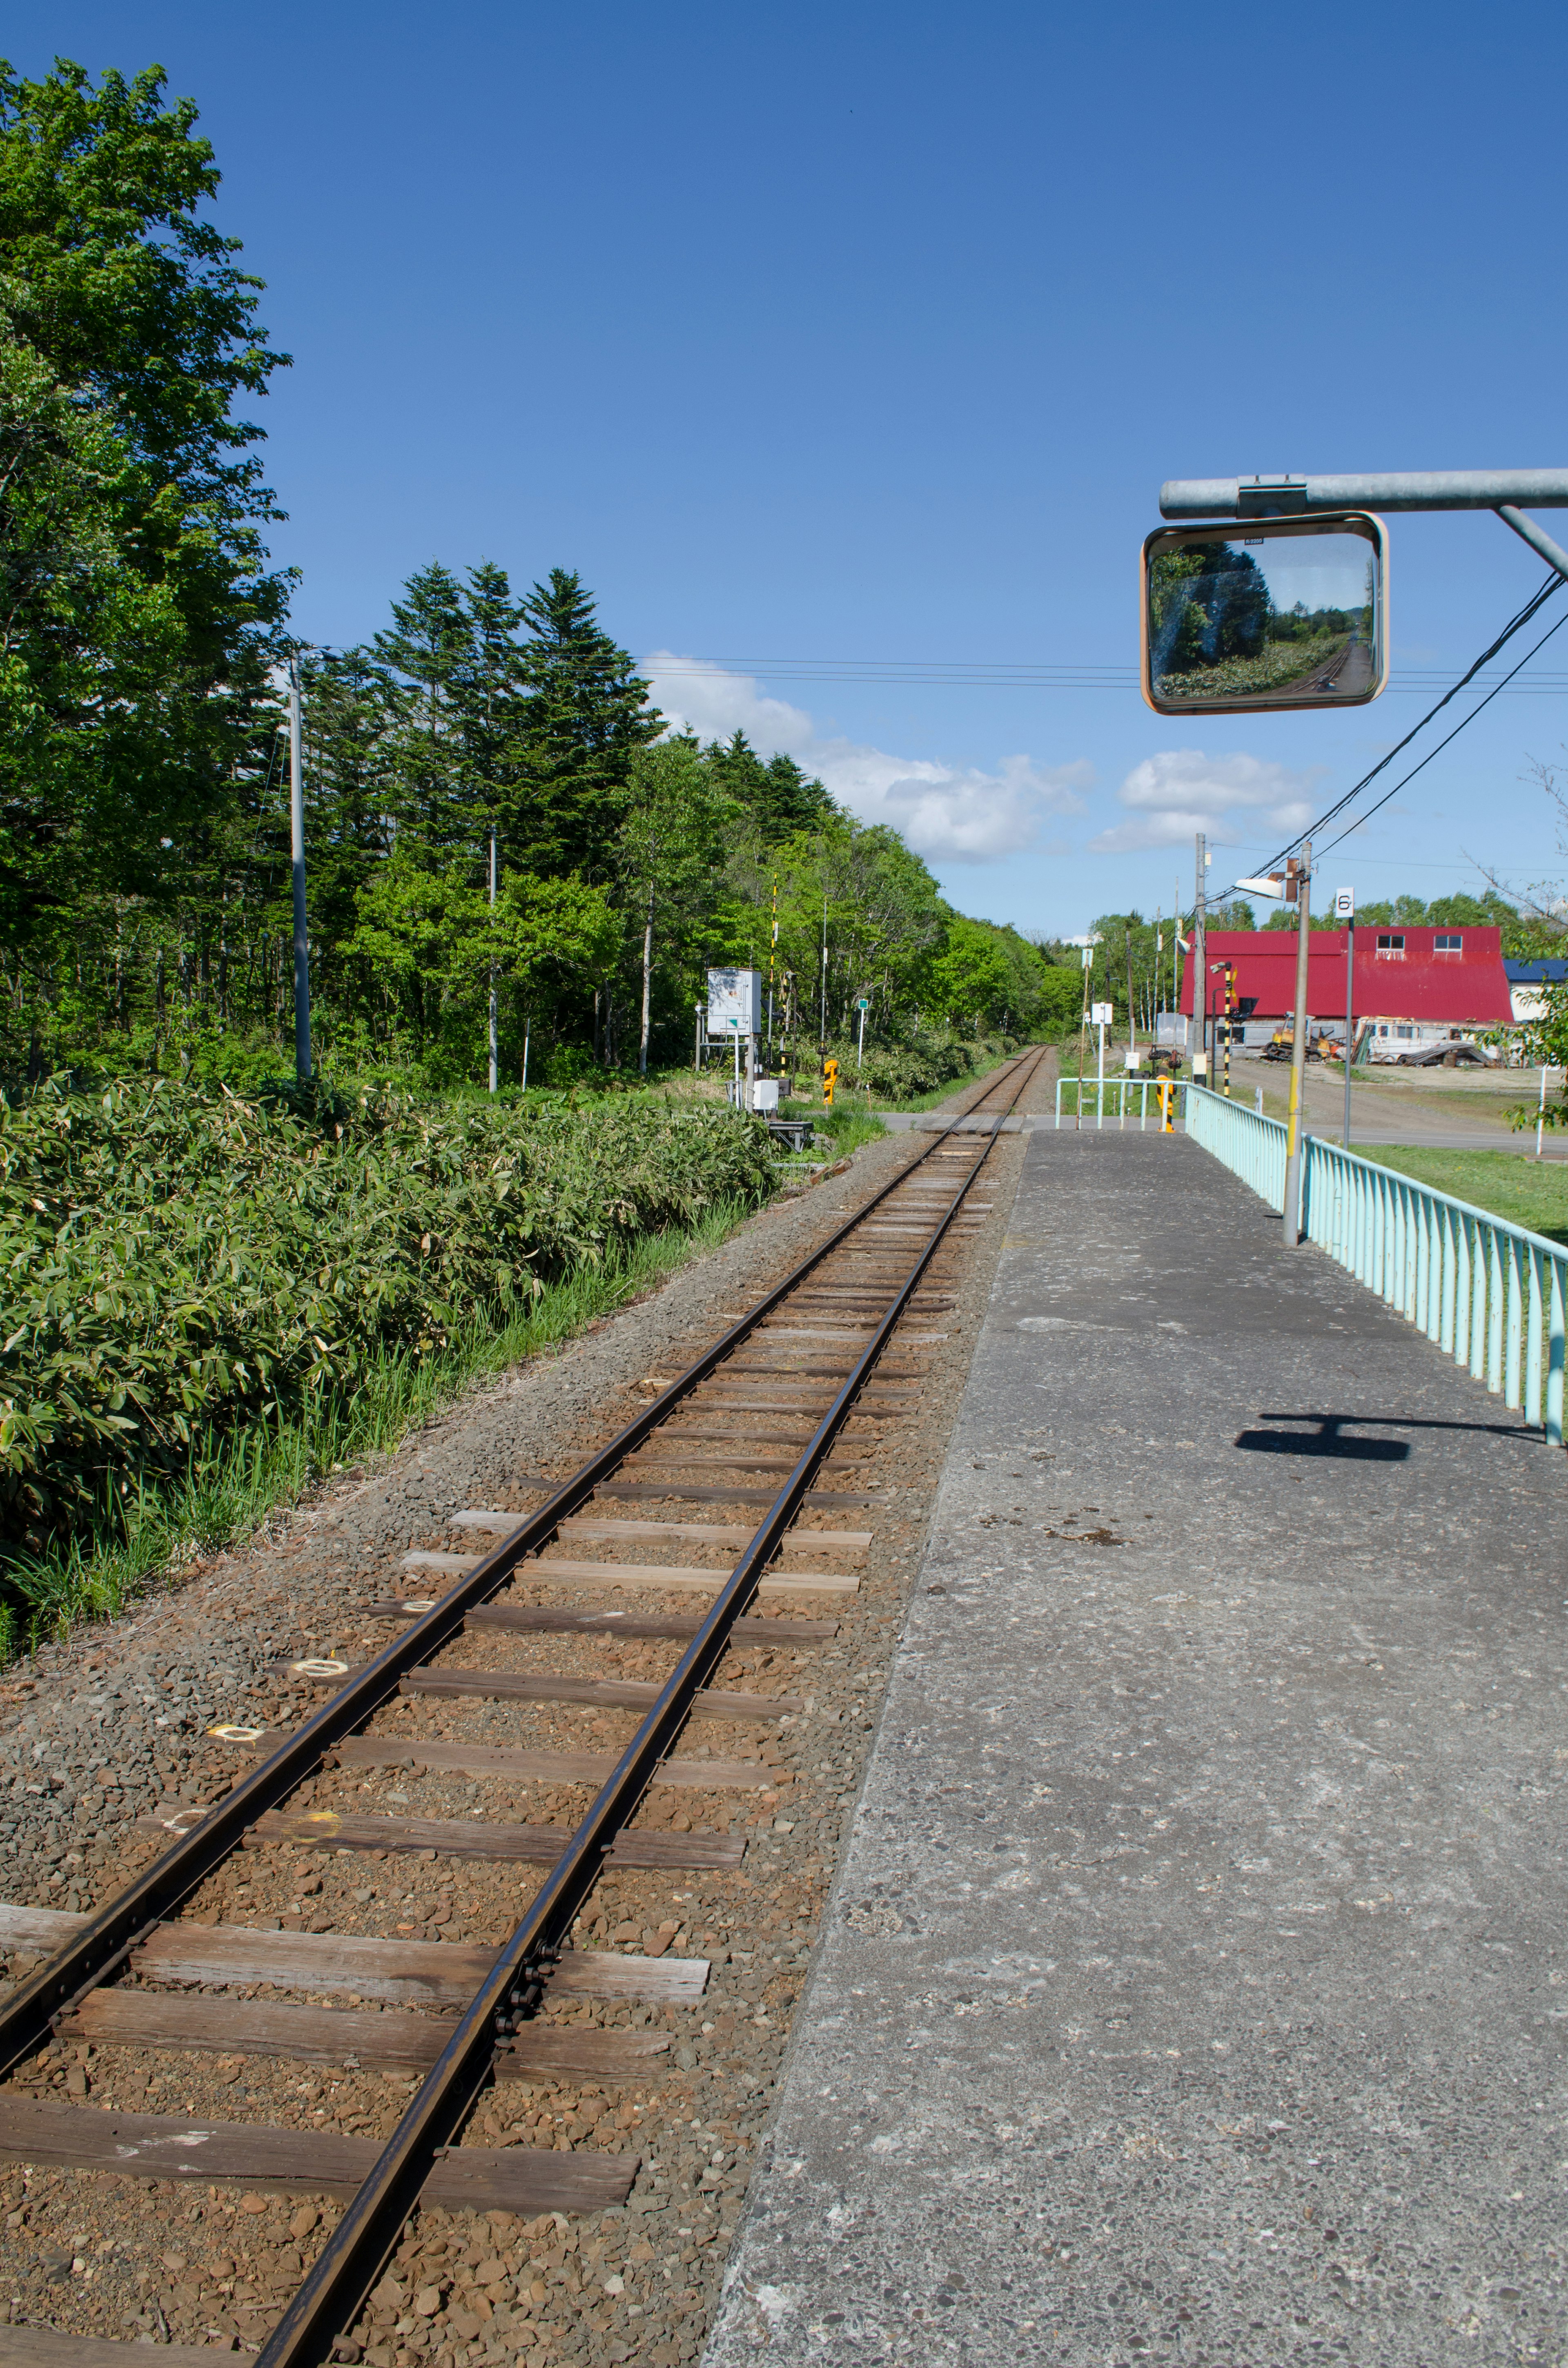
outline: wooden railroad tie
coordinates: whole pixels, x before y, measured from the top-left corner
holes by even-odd
[[[497,1860],[552,1866],[572,1842],[573,1827],[492,1824],[481,1819],[455,1820],[387,1816],[317,1810],[265,1812],[244,1834],[244,1847],[261,1849],[280,1844],[356,1850],[434,1851],[448,1857]],[[712,1834],[642,1833],[623,1828],[605,1854],[608,1864],[654,1870],[663,1868],[732,1869],[742,1863],[744,1837]]]
[[[570,1702],[585,1706],[645,1711],[659,1699],[663,1687],[651,1681],[577,1679],[546,1673],[496,1671],[429,1666],[407,1671],[400,1680],[400,1691],[406,1695],[426,1694],[446,1697]],[[791,1695],[769,1696],[704,1688],[694,1699],[691,1715],[738,1721],[767,1721],[803,1710],[803,1700]],[[354,1666],[305,1660],[271,1663],[272,1670],[327,1690],[339,1691],[360,1673]]]
[[[465,1614],[464,1629],[492,1628],[528,1633],[561,1633],[688,1641],[699,1632],[700,1620],[679,1615],[639,1616],[618,1611],[574,1611],[555,1608],[501,1603],[475,1606]],[[830,1641],[840,1632],[838,1622],[785,1617],[759,1618],[743,1616],[731,1623],[731,1641],[801,1644]],[[410,1616],[410,1604],[393,1598],[369,1605],[362,1615],[372,1620],[401,1620]],[[718,1574],[703,1573],[703,1577],[712,1579]]]
[[[126,2045],[187,2052],[212,2052],[341,2065],[348,2058],[376,2068],[426,2069],[435,2063],[455,2026],[453,2021],[401,2009],[372,2010],[311,2007],[274,2000],[183,1996],[157,1990],[111,1987],[92,1991],[55,2024],[60,2036],[101,2046]],[[672,2044],[666,2035],[651,2032],[551,2025],[535,2021],[496,2049],[494,2067],[502,2078],[575,2078],[622,2080],[645,2078]]]
[[[300,2129],[76,2108],[12,2095],[0,2096],[0,2157],[39,2165],[108,2172],[136,2178],[350,2195],[365,2182],[382,2151],[381,2142],[324,2129]],[[641,2163],[639,2156],[525,2147],[484,2148],[459,2146],[443,2148],[420,2191],[423,2203],[455,2211],[501,2210],[531,2216],[551,2210],[595,2211],[624,2203]]]
[[[401,2005],[466,2008],[494,1964],[498,1950],[483,1942],[419,1941],[289,1932],[229,1924],[205,1926],[187,1919],[162,1925],[132,1950],[128,1970],[141,1979],[215,1987],[265,1984],[319,1995],[339,1993]],[[704,1994],[710,1965],[701,1958],[652,1958],[628,1952],[569,1949],[542,1975],[547,2000],[581,1997],[675,2006],[696,2005]]]

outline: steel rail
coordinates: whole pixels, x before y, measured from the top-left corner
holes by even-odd
[[[284,1800],[319,1764],[324,1754],[396,1692],[403,1677],[460,1633],[467,1612],[505,1584],[519,1563],[548,1542],[557,1528],[825,1258],[956,1130],[947,1127],[926,1153],[907,1166],[573,1474],[532,1515],[528,1515],[457,1585],[392,1640],[143,1873],[88,1918],[82,1929],[0,2008],[0,2076],[45,2042],[54,2021],[105,1978],[236,1849],[257,1816]],[[1030,1057],[1026,1053],[1010,1066],[1015,1073]],[[998,1089],[988,1084],[979,1099]]]
[[[915,1260],[786,1481],[620,1759],[458,2023],[450,2038],[258,2357],[256,2368],[319,2368],[358,2311],[395,2246],[437,2155],[449,2145],[490,2071],[495,2041],[532,2012],[576,1914],[599,1878],[604,1853],[631,1815],[686,1720],[690,1704],[725,1650],[733,1621],[743,1614],[827,1453],[995,1144],[995,1129]],[[902,1182],[958,1130],[949,1128],[896,1179]],[[1042,1047],[1009,1098],[1009,1110],[1045,1055]],[[856,1216],[856,1226],[887,1196],[881,1193]]]

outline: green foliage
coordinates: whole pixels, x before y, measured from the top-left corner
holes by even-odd
[[[278,365],[255,318],[258,283],[236,268],[237,245],[203,217],[219,178],[188,100],[163,107],[161,74],[105,74],[95,91],[82,69],[63,61],[41,82],[0,68],[0,584],[5,632],[0,668],[0,925],[11,947],[33,946],[62,926],[74,936],[74,905],[111,892],[150,895],[211,836],[212,815],[230,807],[250,763],[287,582],[267,573],[258,523],[277,515],[251,450],[259,431],[231,415],[235,397],[261,393]],[[31,1030],[37,982],[24,973],[12,1001]]]
[[[185,1473],[200,1442],[239,1422],[277,1423],[310,1402],[355,1387],[368,1359],[391,1351],[432,1355],[475,1316],[523,1308],[549,1279],[603,1259],[648,1231],[693,1222],[722,1201],[759,1201],[772,1189],[773,1159],[763,1131],[722,1108],[628,1098],[579,1111],[568,1104],[482,1100],[460,1107],[391,1101],[323,1112],[201,1088],[120,1083],[89,1096],[48,1087],[0,1114],[0,1256],[6,1260],[8,1337],[0,1358],[0,1536],[34,1552],[85,1520],[101,1521],[145,1483]]]
[[[714,1201],[689,1228],[674,1226],[610,1248],[597,1265],[579,1265],[511,1312],[484,1308],[449,1328],[440,1348],[377,1348],[366,1356],[351,1390],[302,1397],[292,1413],[239,1429],[220,1419],[195,1433],[185,1466],[167,1481],[142,1475],[101,1521],[81,1525],[36,1554],[18,1551],[0,1583],[0,1660],[80,1619],[112,1617],[161,1574],[199,1554],[210,1554],[247,1533],[276,1503],[295,1498],[321,1476],[366,1456],[389,1453],[476,1376],[502,1372],[564,1339],[652,1286],[702,1249],[716,1246],[748,1211],[745,1201]]]

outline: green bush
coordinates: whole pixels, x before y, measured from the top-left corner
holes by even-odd
[[[831,1041],[828,1051],[839,1060],[839,1089],[868,1090],[874,1101],[889,1108],[957,1083],[979,1070],[992,1068],[1018,1049],[1017,1040],[1006,1036],[920,1031],[892,1042],[866,1042],[863,1065],[857,1071],[855,1039]],[[814,1053],[809,1067],[802,1063],[797,1081],[804,1089],[817,1074]]]
[[[4,1258],[6,1336],[0,1352],[0,1544],[34,1555],[86,1523],[101,1527],[144,1486],[191,1474],[237,1424],[282,1420],[310,1401],[352,1391],[365,1365],[390,1350],[431,1356],[483,1311],[501,1321],[525,1309],[546,1281],[614,1254],[650,1230],[695,1223],[720,1202],[756,1204],[773,1190],[774,1160],[765,1132],[722,1107],[642,1099],[442,1104],[391,1097],[347,1105],[288,1091],[245,1099],[222,1087],[151,1080],[116,1083],[91,1094],[49,1086],[0,1112],[0,1258]]]

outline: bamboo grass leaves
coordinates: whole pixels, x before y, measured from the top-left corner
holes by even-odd
[[[562,1273],[602,1263],[650,1231],[695,1224],[719,1204],[756,1204],[773,1190],[773,1157],[760,1132],[725,1109],[623,1101],[457,1104],[370,1101],[326,1120],[210,1088],[158,1081],[117,1084],[91,1098],[48,1087],[0,1115],[0,1249],[10,1323],[0,1356],[0,1543],[30,1554],[110,1513],[143,1484],[180,1475],[230,1427],[286,1417],[306,1402],[351,1392],[368,1363],[392,1350],[436,1357],[481,1314],[500,1322]]]

